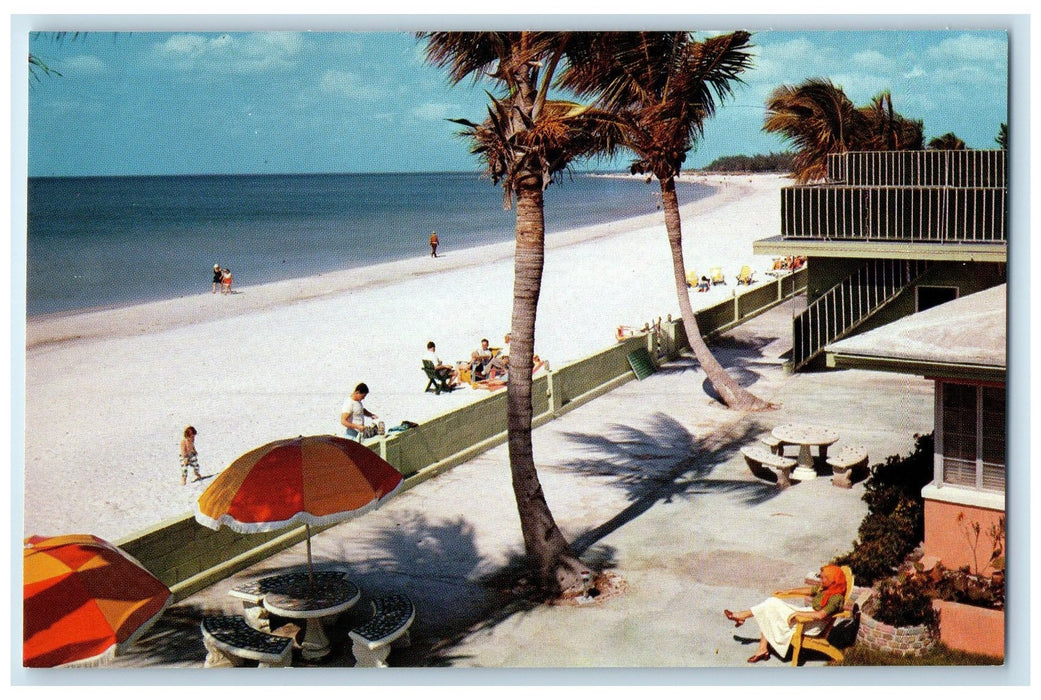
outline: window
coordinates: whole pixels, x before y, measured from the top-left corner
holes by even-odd
[[[940,395],[941,420],[942,482],[946,484],[991,491],[1005,491],[1005,388],[940,382],[937,387]]]

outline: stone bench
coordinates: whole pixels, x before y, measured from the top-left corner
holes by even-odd
[[[772,453],[783,456],[783,450],[785,446],[789,444],[772,435],[771,433],[767,433],[759,437],[760,441],[769,448]]]
[[[797,464],[797,460],[778,455],[760,446],[741,447],[741,452],[753,474],[758,476],[757,471],[765,467],[772,468],[778,472],[778,486],[783,489],[791,485],[790,477],[791,471]]]
[[[257,661],[260,667],[287,667],[291,665],[293,642],[292,638],[265,633],[250,626],[242,616],[213,616],[204,618],[200,625],[205,646],[208,653],[204,664],[205,668],[242,666],[245,660]]]
[[[393,642],[397,646],[409,646],[409,629],[415,618],[415,609],[411,600],[403,594],[391,594],[377,598],[372,601],[373,617],[365,623],[351,630],[349,635],[353,642],[352,652],[356,660],[356,667],[388,667],[386,660]]]
[[[843,445],[836,454],[828,457],[826,461],[833,471],[832,484],[844,488],[852,488],[852,472],[867,465],[868,461],[868,452],[863,446],[853,446]]]

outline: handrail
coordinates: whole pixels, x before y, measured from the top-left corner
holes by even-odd
[[[827,344],[847,334],[880,308],[890,301],[925,272],[930,263],[922,260],[876,260],[869,261],[844,280],[835,285],[813,302],[801,313],[793,318],[793,367],[798,370],[819,355]]]

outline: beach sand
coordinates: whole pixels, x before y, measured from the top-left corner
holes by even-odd
[[[418,366],[428,340],[434,340],[443,361],[465,360],[484,336],[496,347],[509,327],[512,302],[512,242],[508,242],[334,273],[238,289],[233,295],[211,295],[208,284],[196,295],[142,305],[30,319],[26,326],[24,534],[52,535],[86,531],[113,540],[189,512],[208,481],[181,486],[177,447],[184,425],[194,424],[203,475],[215,475],[237,456],[267,441],[304,434],[341,433],[339,415],[343,400],[358,382],[365,381],[372,391],[364,404],[390,427],[404,420],[420,422],[486,395],[468,388],[439,396],[422,392],[427,380]],[[536,352],[553,367],[584,357],[612,344],[618,325],[637,326],[678,311],[662,215],[658,213],[549,235],[536,332]],[[707,274],[709,267],[722,267],[729,285],[690,295],[696,309],[734,293],[736,272],[746,263],[763,274],[771,258],[752,255],[752,242],[779,233],[779,191],[789,180],[775,175],[688,176],[716,188],[714,195],[682,208],[686,267]],[[567,196],[566,185],[546,196]]]

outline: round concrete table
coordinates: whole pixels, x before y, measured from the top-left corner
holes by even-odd
[[[817,475],[810,451],[810,446],[817,446],[822,459],[826,457],[827,447],[839,439],[836,433],[826,428],[788,423],[777,426],[772,431],[773,436],[784,443],[800,445],[800,449],[796,467],[791,474],[792,478],[802,481],[814,479]]]
[[[323,620],[342,613],[354,605],[360,597],[360,589],[339,572],[315,572],[313,588],[309,582],[307,573],[284,574],[259,580],[260,588],[263,593],[263,606],[272,614],[291,619],[303,619],[305,623],[305,635],[301,645],[301,655],[306,659],[320,659],[330,652],[330,643],[324,631]]]

